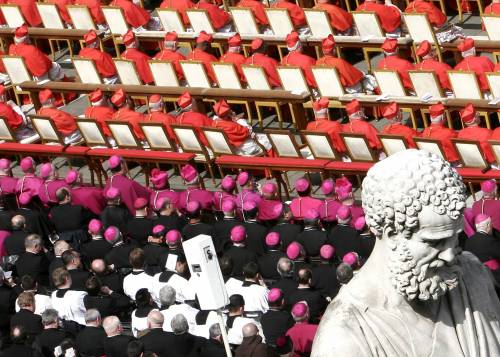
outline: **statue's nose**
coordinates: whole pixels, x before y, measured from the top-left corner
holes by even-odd
[[[453,247],[449,247],[439,253],[438,258],[443,261],[450,265],[454,263],[456,258],[456,249]]]

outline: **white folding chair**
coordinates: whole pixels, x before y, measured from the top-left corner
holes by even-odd
[[[150,122],[143,122],[139,124],[149,145],[151,150],[164,151],[172,151],[175,149],[174,145],[169,138],[165,127],[162,123]]]
[[[40,116],[32,115],[34,116],[30,116],[31,122],[34,128],[40,137],[42,143],[47,144],[57,144],[64,145],[64,140],[60,134],[57,130],[55,125],[52,119],[48,117]]]
[[[189,87],[207,88],[211,88],[211,84],[205,70],[203,63],[199,61],[180,61],[180,64],[184,73],[185,78]]]
[[[142,82],[137,71],[134,61],[130,60],[120,59],[113,59],[121,84],[128,85],[142,85]]]
[[[383,95],[402,97],[406,96],[406,90],[405,90],[400,77],[397,71],[391,70],[378,69],[372,71],[376,79],[382,94]]]
[[[106,123],[108,126],[118,147],[126,149],[142,149],[142,148],[134,134],[133,129],[130,123],[116,120],[106,120]]]
[[[294,27],[290,17],[287,9],[275,8],[265,8],[266,15],[269,21],[272,30],[275,36],[286,36],[294,30]]]
[[[306,146],[299,146],[294,137],[288,130],[266,130],[265,132],[272,146],[275,153],[278,157],[295,158],[306,158],[310,156],[310,152]]]
[[[36,3],[44,28],[57,29],[63,29],[65,28],[62,20],[60,16],[56,5],[51,3]]]
[[[94,119],[89,119],[79,118],[75,120],[85,142],[88,147],[109,147],[109,144],[100,126]]]
[[[89,31],[90,30],[96,30],[97,28],[94,22],[90,12],[87,6],[83,5],[67,5],[66,7],[70,17],[73,25],[76,29]]]
[[[235,152],[232,147],[226,134],[222,129],[218,128],[211,128],[203,127],[202,130],[207,140],[209,146],[211,150],[215,156],[228,155],[235,155]]]
[[[180,33],[186,32],[182,21],[180,15],[176,10],[163,8],[157,8],[157,12],[164,31],[170,32],[174,31]]]
[[[424,41],[428,41],[435,49],[437,54],[440,61],[442,60],[442,56],[440,48],[433,29],[430,23],[426,14],[414,13],[403,13],[402,15],[413,43],[412,44],[414,53],[416,52],[416,48],[420,43]]]
[[[242,89],[239,76],[233,63],[212,63],[212,67],[214,71],[217,81],[219,88],[224,89]],[[244,100],[228,100],[228,104],[233,104],[244,105],[246,109],[246,115],[251,121],[251,111],[250,106],[248,101]]]
[[[260,32],[253,14],[252,10],[248,8],[230,7],[229,9],[231,13],[237,32],[243,35],[258,35]]]
[[[391,156],[398,152],[408,149],[408,144],[403,136],[396,135],[382,134],[377,135],[382,143],[383,149],[387,156]]]
[[[311,31],[313,37],[321,38],[322,39],[328,37],[328,35],[333,34],[333,31],[331,26],[329,17],[327,12],[323,10],[313,9],[304,9],[306,20]]]
[[[72,61],[78,76],[80,80],[80,82],[88,84],[102,84],[102,81],[95,65],[94,60],[80,57],[72,57]]]
[[[307,93],[310,91],[308,86],[301,68],[296,66],[278,66],[277,70],[284,90],[296,92]]]
[[[490,73],[486,73],[486,76],[492,96],[495,98],[500,98],[500,73],[498,72],[488,72]]]
[[[156,86],[179,87],[179,83],[175,69],[172,63],[168,61],[150,60],[149,64],[155,84]]]
[[[202,9],[190,9],[185,11],[187,16],[188,16],[191,26],[196,33],[203,31],[210,34],[215,33],[214,29],[211,23],[206,10]]]
[[[373,162],[377,161],[376,156],[370,148],[367,138],[363,134],[345,133],[340,133],[340,135],[343,140],[347,150],[349,158],[353,161],[358,162]]]
[[[6,119],[4,117],[0,117],[0,142],[16,142],[16,138],[14,133],[8,124]]]
[[[129,27],[125,19],[123,11],[120,7],[110,6],[102,6],[102,11],[108,25],[110,32],[112,36],[115,50],[118,57],[120,53],[120,48],[119,46],[122,42],[122,36],[128,33]]]
[[[474,168],[478,168],[485,169],[488,165],[484,157],[484,155],[480,147],[479,142],[459,139],[455,139],[451,139],[453,144],[458,152],[463,167]]]
[[[314,159],[322,159],[336,161],[342,160],[340,156],[334,148],[330,138],[326,133],[321,132],[305,131],[300,132],[304,142],[306,143],[310,150]]]
[[[14,4],[1,4],[0,6],[0,10],[2,13],[9,28],[16,28],[21,26],[26,22],[22,13],[19,6]]]
[[[499,14],[488,14],[482,16],[482,21],[484,25],[485,30],[490,40],[495,41],[500,41],[500,16],[497,15]]]
[[[341,82],[340,77],[336,68],[334,67],[316,66],[312,68],[312,72],[314,76],[316,82],[321,96],[331,98],[337,98],[345,94],[344,88]]]
[[[353,18],[358,34],[362,39],[381,38],[385,37],[384,31],[383,31],[378,18],[374,12],[358,12],[354,11],[356,12],[352,12]],[[369,73],[372,69],[370,57],[369,53],[378,53],[383,51],[377,48],[377,49],[363,47],[363,54],[368,67]]]
[[[490,140],[488,141],[492,149],[493,153],[495,157],[496,163],[498,165],[500,165],[500,141],[496,140]]]
[[[446,160],[446,157],[442,146],[441,141],[437,140],[438,139],[426,138],[414,137],[413,139],[418,149],[432,153],[440,157],[441,158]]]
[[[19,56],[2,56],[2,61],[12,84],[14,85],[13,88],[17,103],[21,103],[20,95],[29,95],[31,98],[31,93],[28,91],[24,91],[17,85],[26,81],[32,81],[33,79],[27,68],[23,57]]]
[[[471,71],[454,71],[448,71],[448,74],[452,88],[455,98],[460,99],[483,99],[481,91],[478,84],[477,78],[475,72]]]

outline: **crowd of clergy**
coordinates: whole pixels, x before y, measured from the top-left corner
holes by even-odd
[[[355,200],[353,184],[344,176],[323,180],[316,191],[308,177],[300,177],[293,182],[296,195],[291,201],[283,202],[273,181],[258,179],[263,173],[241,172],[223,177],[216,191],[205,190],[197,169],[190,165],[182,166],[180,173],[184,186],[182,190],[171,190],[167,171],[153,169],[149,188],[130,178],[122,157],[112,156],[107,161],[108,178],[103,188],[84,184],[78,170],[71,169],[62,177],[52,162],[37,163],[29,156],[19,161],[20,175],[13,177],[12,170],[14,163],[5,158],[0,160],[0,255],[3,259],[0,274],[0,356],[193,356],[214,357],[226,355],[219,318],[216,311],[203,310],[198,302],[197,276],[191,277],[182,243],[202,234],[212,238],[229,299],[223,317],[229,345],[235,356],[309,356],[318,324],[327,305],[362,266],[372,251],[375,239],[366,224],[363,209]],[[492,279],[500,281],[500,203],[497,199],[497,184],[493,179],[481,183],[482,196],[465,213],[465,228],[459,237],[461,247],[474,253],[492,271]]]

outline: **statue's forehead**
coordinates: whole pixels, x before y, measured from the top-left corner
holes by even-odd
[[[439,214],[435,212],[431,206],[423,206],[418,216],[419,220],[419,230],[415,234],[415,236],[419,236],[428,239],[442,239],[452,235],[460,230],[463,223],[463,218],[453,219],[446,214]]]

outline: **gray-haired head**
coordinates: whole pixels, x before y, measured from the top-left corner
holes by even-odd
[[[121,322],[117,316],[107,316],[103,321],[102,325],[105,331],[108,336],[112,336],[120,333],[121,326]]]
[[[175,289],[171,286],[170,285],[166,285],[160,289],[159,296],[160,301],[162,308],[167,308],[175,304],[176,298],[176,293]]]
[[[47,309],[41,314],[42,324],[45,326],[51,325],[55,323],[58,323],[58,311],[54,309]]]
[[[172,318],[171,323],[172,332],[177,335],[180,335],[188,332],[189,328],[189,326],[186,317],[182,314],[177,314]]]
[[[209,329],[209,337],[212,339],[214,339],[222,335],[221,329],[219,323],[214,323],[216,324],[212,324]]]
[[[291,277],[293,274],[293,263],[290,259],[286,257],[283,257],[278,260],[277,266],[277,270],[281,277]]]
[[[89,309],[84,313],[84,317],[86,324],[96,324],[100,325],[101,320],[101,316],[98,310],[96,309]]]

